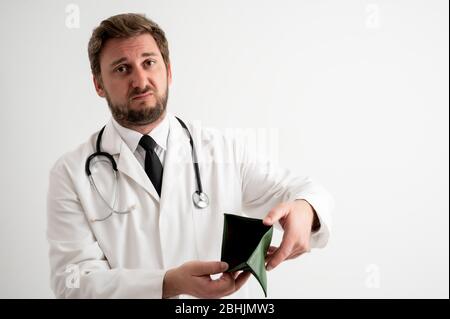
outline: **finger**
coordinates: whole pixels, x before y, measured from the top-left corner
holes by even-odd
[[[243,271],[245,272],[240,273],[238,277],[236,278],[235,283],[235,291],[239,290],[248,280],[250,278],[251,272],[247,271]]]
[[[285,239],[284,237],[279,248],[276,252],[274,252],[272,256],[270,256],[269,260],[268,260],[266,269],[269,271],[276,267],[283,261],[291,255],[295,244],[295,242],[292,238],[286,237]]]
[[[221,273],[227,270],[229,265],[225,262],[216,261],[206,262],[200,261],[196,261],[191,264],[191,269],[190,273],[195,276],[201,276],[215,274]]]
[[[274,268],[289,257],[295,254],[302,253],[309,249],[309,242],[301,239],[301,238],[305,237],[305,233],[304,228],[302,224],[302,214],[289,214],[284,221],[283,227],[284,229],[283,239],[279,249],[275,251],[268,261],[267,266],[267,270],[270,270]]]
[[[219,298],[225,296],[229,294],[234,290],[235,284],[235,280],[230,273],[224,273],[219,279],[215,280],[211,279],[207,281],[203,281],[203,284],[201,290],[205,295],[206,298]]]
[[[271,209],[264,219],[263,218],[263,223],[266,225],[270,226],[282,218],[287,215],[288,211],[286,205],[282,203]]]
[[[235,279],[236,279],[241,271],[236,271],[232,272],[229,272],[230,275]]]
[[[278,248],[279,247],[271,246],[270,246],[266,254],[265,258],[265,262],[266,262],[271,258]]]
[[[288,260],[296,258],[304,254],[305,253],[307,252],[298,252],[300,253],[296,253],[292,254],[285,259]]]
[[[247,281],[250,278],[251,272],[245,271],[238,271],[231,273],[224,273],[219,280],[216,280],[216,282],[210,284],[210,288],[217,294],[222,295],[227,295],[232,293],[240,289]]]

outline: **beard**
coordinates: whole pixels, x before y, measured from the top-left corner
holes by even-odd
[[[168,85],[165,92],[161,95],[155,90],[151,90],[148,86],[142,90],[138,89],[134,89],[131,93],[126,104],[113,103],[108,93],[105,90],[106,99],[113,117],[119,124],[125,127],[136,126],[141,126],[150,124],[156,121],[165,113],[168,99]],[[150,91],[152,91],[154,98],[155,96],[156,101],[153,105],[146,101],[140,102],[145,105],[139,105],[139,109],[132,109],[130,104],[132,103],[132,97],[140,94],[144,94]]]

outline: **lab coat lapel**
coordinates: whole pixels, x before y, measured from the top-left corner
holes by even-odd
[[[111,119],[105,127],[102,139],[102,150],[111,154],[116,159],[118,170],[132,179],[149,193],[157,201],[159,201],[159,196],[145,171],[127,145],[122,139],[114,127]]]
[[[168,200],[173,192],[184,192],[186,187],[189,187],[192,177],[190,168],[192,168],[191,150],[189,142],[189,139],[184,130],[174,116],[170,114],[168,114],[170,124],[166,155],[164,165],[162,192]]]
[[[170,129],[164,165],[164,170],[160,206],[160,218],[159,222],[164,266],[167,268],[178,266],[182,263],[193,258],[197,255],[195,243],[195,229],[192,216],[192,194],[195,189],[195,177],[192,164],[191,151],[188,136],[174,116],[169,114]]]

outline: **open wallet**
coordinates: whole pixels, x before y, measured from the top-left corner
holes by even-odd
[[[250,218],[231,214],[224,214],[224,222],[222,246],[221,257],[221,261],[227,262],[229,266],[227,272],[241,271],[250,271],[256,278],[260,284],[267,298],[267,279],[265,267],[265,258],[272,239],[273,227],[264,225],[261,219]]]

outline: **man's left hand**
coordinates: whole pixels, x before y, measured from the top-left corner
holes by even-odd
[[[295,258],[306,252],[310,252],[310,237],[314,221],[318,219],[315,212],[311,205],[305,200],[295,200],[294,202],[282,203],[273,208],[264,218],[263,223],[270,226],[278,221],[284,230],[283,238],[279,247],[270,247],[268,252],[266,269],[270,270],[276,267],[285,260]]]

